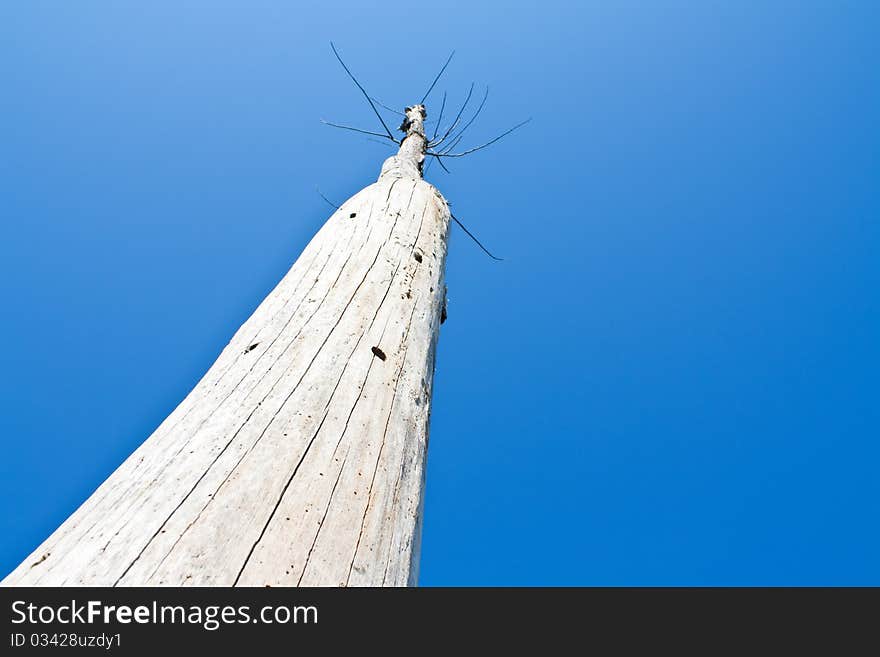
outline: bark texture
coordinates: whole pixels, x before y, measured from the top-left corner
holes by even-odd
[[[417,582],[422,503],[436,343],[445,299],[444,273],[449,215],[446,203],[435,188],[420,178],[424,155],[423,108],[416,106],[417,125],[409,125],[399,153],[386,161],[380,179],[345,202],[316,235],[287,274],[238,331],[197,386],[145,442],[41,546],[2,582],[6,585],[412,585]]]

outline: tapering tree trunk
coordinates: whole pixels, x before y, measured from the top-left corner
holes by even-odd
[[[417,580],[425,465],[436,343],[445,301],[444,273],[449,213],[441,193],[420,178],[424,156],[423,107],[408,108],[405,137],[398,154],[385,162],[380,179],[345,202],[316,235],[281,282],[238,331],[197,386],[147,440],[38,549],[2,582],[6,585],[413,585]]]

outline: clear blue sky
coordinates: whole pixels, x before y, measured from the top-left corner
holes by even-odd
[[[320,124],[321,117],[375,129],[375,119],[330,53],[331,38],[372,93],[395,106],[416,102],[451,48],[458,52],[439,89],[460,100],[471,81],[491,85],[490,101],[470,135],[475,143],[530,115],[533,123],[490,149],[429,172],[460,218],[506,261],[494,264],[454,228],[448,261],[449,319],[442,329],[436,379],[422,555],[422,584],[879,584],[880,416],[880,233],[878,4],[873,2],[546,2],[379,3],[323,2],[7,2],[0,5],[0,282],[3,304],[0,392],[0,571],[7,572],[48,535],[175,408],[330,213],[314,187],[341,201],[375,179],[387,148]]]

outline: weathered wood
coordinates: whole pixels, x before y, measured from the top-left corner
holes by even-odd
[[[435,352],[445,297],[444,273],[449,212],[440,192],[420,178],[424,156],[423,107],[407,108],[406,136],[398,154],[386,160],[380,179],[345,202],[318,232],[284,278],[241,327],[197,386],[156,430],[42,545],[2,582],[6,585],[413,585],[417,580],[422,504]]]

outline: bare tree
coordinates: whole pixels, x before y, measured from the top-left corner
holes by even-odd
[[[474,87],[444,131],[441,127],[446,95],[431,139],[425,134],[426,102],[452,58],[451,54],[420,101],[401,111],[400,139],[390,129],[373,100],[333,47],[333,53],[379,119],[375,131],[334,123],[327,124],[390,142],[399,149],[383,163],[378,180],[337,207],[334,212],[276,287],[237,332],[196,387],[142,445],[3,583],[10,585],[409,585],[417,583],[419,548],[432,387],[439,327],[446,317],[445,265],[450,217],[457,222],[439,191],[422,179],[426,157],[444,163],[487,147],[519,126],[483,144],[460,151],[454,150],[485,104],[487,92],[469,120],[464,118]]]

